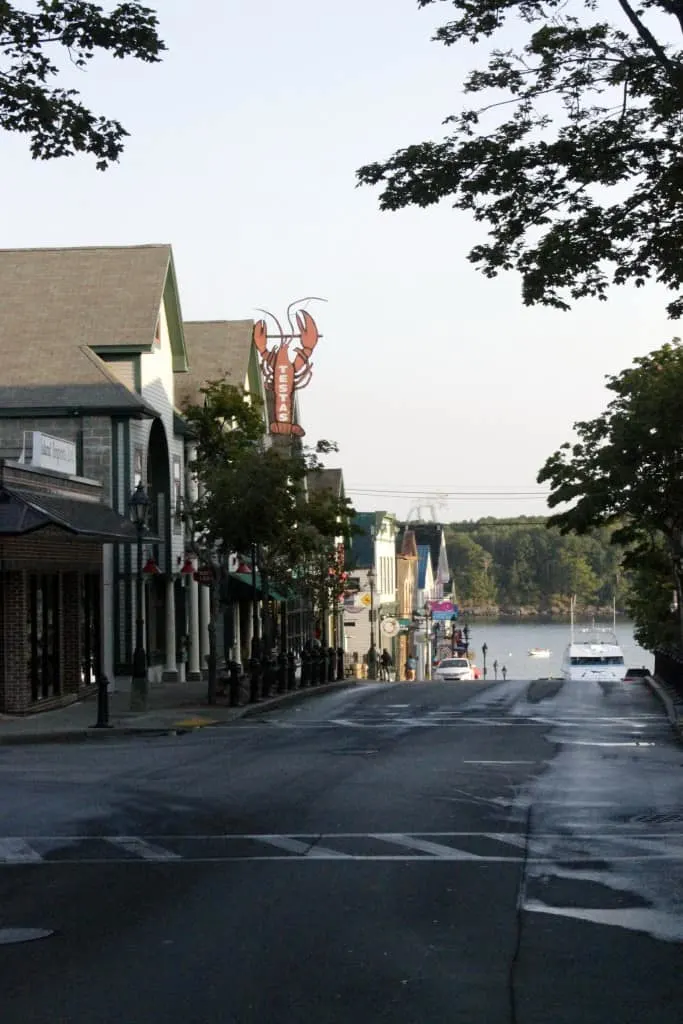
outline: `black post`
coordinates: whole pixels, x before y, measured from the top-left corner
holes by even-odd
[[[456,625],[457,619],[454,614],[451,618],[451,655],[454,656],[455,654],[455,639]]]
[[[210,585],[209,595],[210,599],[209,606],[208,638],[209,644],[209,650],[207,658],[207,666],[208,684],[207,701],[209,705],[215,705],[217,701],[217,657],[216,626],[217,584],[212,566],[212,579]]]
[[[240,694],[240,677],[241,667],[239,663],[234,660],[230,662],[229,669],[230,676],[229,687],[229,700],[230,706],[235,707],[239,706]]]
[[[249,690],[249,703],[257,703],[260,698],[260,693],[261,664],[258,658],[252,657],[249,662],[250,677]]]
[[[296,685],[296,658],[294,652],[290,650],[286,656],[287,662],[287,689],[290,691],[295,689]]]
[[[260,653],[260,635],[258,613],[258,605],[256,579],[256,566],[257,548],[256,544],[252,544],[251,558],[252,564],[252,639],[251,660],[258,658]]]
[[[344,649],[341,645],[337,650],[337,677],[339,681],[343,681],[345,677],[345,654]]]
[[[377,653],[375,643],[375,620],[374,597],[374,568],[368,572],[368,576],[370,587],[370,597],[371,601],[370,606],[370,650],[368,654],[368,680],[376,680],[377,676]]]
[[[320,679],[320,651],[318,647],[314,647],[312,651],[311,666],[311,686],[317,686]]]
[[[109,698],[108,689],[109,681],[101,671],[98,676],[97,707],[97,720],[94,727],[99,729],[106,728],[111,728],[109,721]]]
[[[488,648],[485,642],[482,646],[483,664],[483,678],[486,679],[487,675],[487,665],[486,661]]]
[[[335,649],[331,646],[327,649],[328,673],[328,682],[336,682],[336,656]]]
[[[280,652],[278,659],[278,675],[277,692],[281,694],[285,693],[287,690],[288,668],[287,657],[284,652]]]
[[[148,697],[147,658],[144,643],[144,628],[143,605],[144,597],[143,582],[142,540],[144,528],[144,521],[138,521],[136,525],[137,529],[137,554],[136,599],[135,646],[133,657],[131,697],[131,710],[146,710]]]

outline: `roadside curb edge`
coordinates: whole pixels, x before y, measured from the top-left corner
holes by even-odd
[[[652,676],[644,676],[644,682],[661,702],[666,710],[667,716],[673,729],[677,734],[679,738],[683,739],[683,723],[679,712],[674,701],[668,691],[656,677]]]
[[[116,725],[101,729],[91,726],[83,728],[62,729],[53,731],[27,732],[14,735],[0,736],[0,746],[23,746],[115,740],[121,737],[156,737],[182,735],[192,732],[229,726],[245,718],[265,714],[280,707],[285,707],[302,702],[312,697],[353,687],[358,682],[345,680],[277,695],[259,704],[250,704],[234,709],[231,717],[223,721],[216,721],[199,726],[161,725],[150,726]]]

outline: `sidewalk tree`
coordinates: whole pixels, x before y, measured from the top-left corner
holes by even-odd
[[[667,308],[674,319],[683,313],[682,127],[683,99],[683,4],[678,0],[619,0],[609,8],[592,0],[448,0],[456,16],[438,30],[434,39],[446,45],[477,44],[486,52],[486,64],[466,76],[463,91],[475,101],[446,119],[446,138],[407,146],[386,160],[365,165],[356,173],[361,184],[381,186],[380,207],[386,210],[429,206],[445,200],[487,225],[489,241],[472,248],[468,258],[490,278],[512,268],[521,274],[523,302],[568,309],[570,300],[592,295],[604,300],[610,286],[630,282],[640,287],[651,277],[677,293]],[[420,7],[432,6],[438,0],[417,0]]]
[[[187,407],[184,415],[195,438],[196,456],[191,468],[197,477],[200,493],[192,512],[195,551],[204,563],[214,568],[215,585],[212,591],[212,611],[209,641],[209,700],[215,699],[216,671],[216,644],[215,639],[219,575],[230,553],[249,554],[256,548],[262,589],[267,598],[271,585],[290,586],[297,569],[323,541],[341,531],[332,515],[342,512],[337,505],[326,504],[324,513],[317,503],[306,501],[304,482],[307,475],[320,467],[320,456],[336,450],[332,443],[322,440],[312,448],[269,445],[260,403],[242,389],[223,381],[213,381],[202,388],[203,403]],[[264,651],[271,652],[272,628],[266,599]]]
[[[631,587],[653,582],[645,569],[649,559],[667,567],[669,596],[673,589],[677,596],[678,621],[677,641],[683,649],[683,419],[680,413],[680,396],[683,392],[683,348],[678,338],[671,343],[635,360],[632,366],[616,376],[607,377],[607,387],[614,395],[605,412],[594,420],[574,424],[578,439],[575,444],[566,443],[547,460],[537,477],[539,483],[550,483],[551,491],[548,501],[551,509],[563,504],[571,507],[550,517],[548,524],[558,526],[562,532],[584,534],[596,527],[615,524],[612,541],[628,548],[623,565],[634,570]],[[659,615],[659,605],[642,600],[644,592],[631,605],[644,616],[637,623],[647,631],[649,618]]]
[[[132,57],[147,63],[159,62],[166,47],[158,35],[158,20],[154,11],[134,0],[118,3],[106,14],[103,5],[83,0],[37,0],[26,10],[6,0],[0,0],[0,51],[4,58],[0,84],[0,129],[28,135],[32,158],[44,160],[86,153],[95,156],[97,168],[103,170],[120,157],[128,133],[120,122],[95,113],[83,103],[76,89],[51,84],[63,73],[59,62],[61,46],[63,59],[81,70],[85,69],[98,50],[118,59]]]

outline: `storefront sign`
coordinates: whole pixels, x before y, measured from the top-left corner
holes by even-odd
[[[32,431],[32,447],[31,464],[34,466],[71,475],[77,475],[77,455],[75,443],[36,431]]]
[[[321,335],[313,318],[306,310],[301,309],[294,314],[296,327],[292,320],[292,313],[295,307],[314,300],[307,298],[290,304],[287,310],[288,333],[284,331],[276,318],[271,314],[264,311],[277,328],[276,332],[268,333],[266,319],[258,320],[254,325],[253,339],[260,356],[265,388],[274,393],[275,417],[269,428],[271,434],[302,436],[306,433],[300,424],[294,422],[294,393],[307,386],[311,379],[313,366],[311,356]],[[275,344],[270,347],[268,343],[273,340]]]

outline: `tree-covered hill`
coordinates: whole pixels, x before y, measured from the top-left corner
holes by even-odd
[[[618,609],[624,609],[628,593],[628,580],[620,566],[623,549],[610,543],[611,529],[603,528],[583,536],[561,535],[559,530],[547,528],[545,519],[521,517],[514,519],[484,519],[451,523],[445,529],[449,561],[458,604],[475,612],[543,614],[567,614],[572,595],[576,595],[578,605],[584,609],[610,609],[615,596]]]

